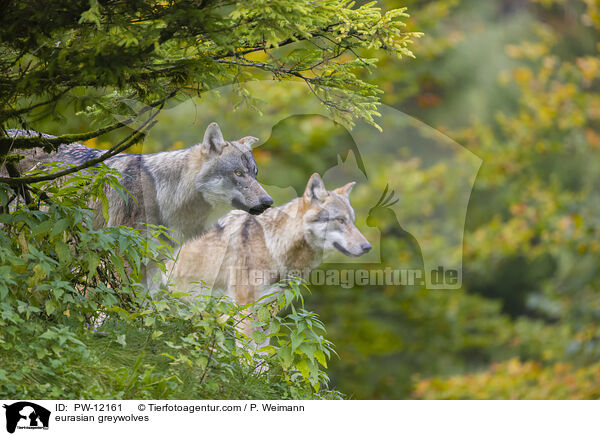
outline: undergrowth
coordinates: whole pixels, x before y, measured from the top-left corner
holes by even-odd
[[[33,186],[29,193],[32,201],[27,204],[7,185],[0,186],[0,398],[56,399],[289,399],[342,398],[340,393],[328,389],[327,362],[333,352],[332,344],[325,339],[325,330],[317,315],[304,308],[302,294],[306,287],[296,279],[281,285],[271,299],[257,302],[251,308],[239,306],[231,301],[206,295],[194,297],[168,289],[150,293],[139,284],[146,264],[155,262],[164,270],[163,260],[172,254],[167,228],[149,226],[143,231],[124,227],[94,228],[95,212],[87,206],[97,201],[103,214],[108,214],[105,189],[116,189],[125,195],[114,170],[100,167],[73,175],[59,183],[43,182]],[[250,308],[257,327],[254,340],[260,344],[268,335],[271,344],[253,353],[250,338],[245,338],[236,326]]]

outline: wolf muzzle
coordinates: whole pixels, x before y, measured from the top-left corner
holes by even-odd
[[[338,243],[334,241],[333,245],[335,248],[343,254],[350,257],[359,257],[371,250],[372,246],[367,242],[362,244],[360,248],[361,249],[361,253],[353,253],[347,250]]]
[[[259,201],[260,201],[258,205],[250,207],[244,204],[237,199],[232,200],[232,205],[234,208],[243,210],[253,215],[259,215],[267,209],[273,204],[273,199],[269,196],[262,196]]]

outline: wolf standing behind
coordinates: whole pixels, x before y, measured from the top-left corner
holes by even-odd
[[[238,208],[258,215],[272,204],[272,200],[256,179],[257,167],[252,155],[251,144],[258,140],[250,135],[235,141],[225,141],[218,124],[212,123],[207,128],[202,142],[186,149],[148,154],[134,154],[120,153],[105,161],[106,166],[119,170],[122,176],[121,183],[135,199],[124,197],[110,188],[107,193],[109,208],[109,220],[104,224],[102,215],[98,213],[99,224],[137,227],[144,223],[163,226],[175,230],[175,237],[180,240],[192,238],[205,231],[212,217],[216,218],[232,208]],[[60,146],[57,151],[49,154],[40,149],[24,151],[26,158],[19,162],[20,173],[30,170],[38,163],[60,162],[79,164],[101,155],[105,151],[91,148],[77,143]],[[9,130],[10,136],[32,136],[40,134],[33,131]]]
[[[311,177],[302,196],[293,200],[282,206],[273,208],[256,217],[244,212],[234,211],[219,220],[216,226],[200,237],[184,244],[181,249],[177,261],[167,263],[169,277],[178,290],[193,290],[195,283],[203,282],[209,289],[222,291],[241,305],[252,303],[268,293],[269,287],[295,271],[302,271],[317,267],[330,252],[337,251],[352,257],[361,256],[370,250],[371,246],[354,224],[355,214],[348,197],[355,181],[332,191],[327,191],[320,176],[315,173]],[[247,324],[242,326],[246,334],[251,333],[253,329]]]

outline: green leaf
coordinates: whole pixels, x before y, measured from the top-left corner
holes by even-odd
[[[296,368],[299,370],[302,375],[303,379],[308,379],[310,374],[309,366],[308,365],[308,360],[304,359],[302,360],[296,364]]]
[[[121,257],[113,253],[111,253],[111,260],[112,262],[116,268],[120,278],[125,278],[127,277],[125,272],[123,260]]]
[[[54,248],[56,253],[58,257],[58,259],[61,264],[65,264],[69,262],[72,258],[72,255],[70,250],[67,244],[62,241],[57,241],[55,244]]]
[[[53,220],[47,220],[43,221],[32,229],[31,233],[33,237],[41,236],[49,232],[52,227],[55,223]]]
[[[67,218],[62,218],[54,223],[54,225],[50,234],[50,237],[54,237],[64,232],[68,227],[71,221]]]
[[[57,308],[55,303],[54,300],[50,299],[48,299],[47,301],[46,299],[45,305],[46,313],[49,315],[51,315],[56,309]]]
[[[88,252],[87,256],[86,254],[87,266],[88,274],[94,277],[97,273],[96,269],[100,263],[100,258],[95,254],[91,252]]]
[[[313,355],[317,360],[323,367],[327,368],[327,361],[325,356],[322,350],[316,349]]]
[[[40,338],[49,339],[54,339],[59,335],[54,331],[50,330],[46,330],[44,333],[39,336]]]
[[[144,320],[144,324],[146,327],[150,327],[154,325],[156,321],[157,320],[153,317],[148,317]]]
[[[261,347],[256,351],[259,353],[264,353],[268,355],[271,355],[275,353],[277,349],[272,345],[268,345]]]
[[[284,300],[284,305],[286,306],[292,303],[294,299],[294,295],[292,291],[291,290],[286,288],[284,291],[285,301]]]
[[[288,347],[283,347],[279,349],[278,354],[281,359],[282,363],[282,366],[284,370],[289,368],[292,365],[293,361],[293,354],[290,348]]]
[[[304,340],[303,335],[302,337],[301,333],[296,330],[295,330],[291,333],[290,337],[291,341],[291,347],[293,353],[300,345]]]
[[[305,354],[311,361],[311,363],[314,359],[314,354],[316,350],[316,346],[313,344],[307,342],[303,342],[298,348],[301,352]]]
[[[270,334],[272,335],[276,335],[280,330],[280,326],[281,326],[280,322],[276,319],[272,319],[269,325]]]
[[[1,300],[5,299],[9,292],[9,290],[7,286],[3,283],[0,283],[0,300]]]
[[[267,323],[271,319],[271,315],[269,310],[265,307],[262,307],[258,309],[257,315],[258,321],[262,323]]]
[[[252,337],[255,343],[257,344],[261,344],[265,341],[266,337],[266,335],[261,331],[257,330],[252,333]]]
[[[196,364],[203,370],[207,367],[208,363],[208,358],[205,356],[201,356],[196,360]]]

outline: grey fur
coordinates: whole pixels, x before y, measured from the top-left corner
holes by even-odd
[[[248,136],[237,141],[225,141],[218,125],[213,122],[207,129],[202,143],[180,150],[148,154],[135,154],[119,153],[103,163],[120,171],[122,177],[121,182],[137,201],[123,197],[113,190],[107,192],[109,207],[109,220],[106,224],[98,213],[100,224],[138,227],[143,223],[165,226],[176,231],[176,239],[185,240],[198,236],[206,230],[213,219],[233,208],[241,209],[258,215],[272,204],[272,200],[256,180],[257,168],[249,145],[258,139]],[[75,143],[67,145],[60,145],[57,151],[49,154],[40,149],[22,151],[26,158],[19,162],[18,168],[21,173],[31,170],[39,163],[61,162],[79,164],[100,155],[105,151],[90,148],[82,144]],[[41,135],[50,139],[54,136],[26,130],[8,130],[10,137]]]

